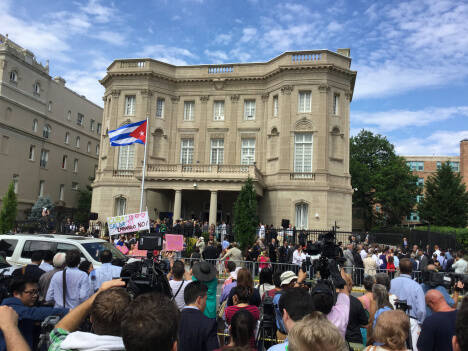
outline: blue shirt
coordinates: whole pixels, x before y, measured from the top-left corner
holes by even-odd
[[[279,308],[279,301],[282,294],[280,290],[273,298],[273,303],[277,328],[281,333],[286,334],[286,329],[282,318],[282,314]]]
[[[378,317],[384,312],[393,310],[390,307],[386,306],[384,306],[384,307],[377,310],[374,316],[373,326],[375,329],[375,327]]]
[[[420,285],[416,281],[412,280],[411,276],[406,274],[400,274],[400,276],[391,280],[391,287],[389,293],[397,296],[399,300],[406,300],[408,305],[412,307],[410,311],[410,317],[416,318],[421,325],[424,320],[426,313],[425,295]]]
[[[114,278],[119,278],[122,268],[117,266],[115,266],[110,263],[103,263],[101,266],[95,269],[95,271],[96,281],[95,286],[98,290],[104,282],[111,280]]]
[[[46,272],[50,271],[54,269],[54,267],[48,263],[44,261],[39,265],[39,268]]]
[[[271,346],[267,351],[285,351],[288,345],[288,341],[287,337],[283,343],[282,343]]]
[[[392,257],[394,258],[394,262],[395,268],[398,268],[399,266],[399,258],[395,255]]]
[[[230,244],[229,241],[225,240],[223,240],[222,245],[222,249],[224,250],[228,248]]]
[[[72,268],[66,268],[66,283],[67,287],[66,296],[66,306],[64,307],[71,309],[76,307],[90,297],[90,285],[88,275],[76,267]],[[50,285],[46,297],[46,301],[55,301],[55,307],[63,307],[63,271],[60,271],[55,273],[51,280]]]
[[[437,290],[441,292],[445,300],[450,307],[453,307],[455,303],[454,301],[447,291],[444,286],[438,286],[434,288],[432,288],[428,285],[427,285],[423,283],[422,282],[421,287],[423,290],[424,294],[426,294],[428,290],[433,289]],[[426,307],[426,318],[431,315],[432,315],[432,311],[427,305]]]

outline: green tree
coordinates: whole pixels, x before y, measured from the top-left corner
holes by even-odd
[[[354,190],[353,197],[353,207],[361,209],[366,229],[370,229],[377,219],[388,225],[393,225],[401,223],[402,218],[410,212],[416,203],[416,194],[418,196],[417,177],[413,176],[403,159],[395,154],[394,147],[385,137],[362,129],[359,134],[350,139],[350,169],[352,186]],[[383,212],[376,214],[374,208],[379,203]]]
[[[38,220],[42,218],[42,211],[45,206],[51,213],[55,206],[52,202],[49,197],[44,197],[40,196],[35,203],[32,208],[29,217],[29,219],[34,220]]]
[[[75,219],[81,224],[84,224],[88,222],[91,208],[92,194],[92,190],[90,186],[86,186],[88,187],[84,190],[80,190],[78,194],[77,209],[77,211],[75,215]]]
[[[426,180],[424,197],[418,207],[420,218],[428,222],[432,225],[457,227],[460,228],[466,227],[468,223],[468,193],[460,175],[452,171],[450,164],[448,162],[441,165],[437,172]]]
[[[234,232],[235,240],[239,243],[242,250],[244,250],[249,247],[255,242],[256,230],[258,224],[257,211],[257,204],[256,191],[255,191],[252,179],[249,177],[240,192],[234,205]]]
[[[2,208],[0,212],[0,233],[6,233],[10,231],[14,227],[17,213],[17,197],[14,190],[14,185],[15,184],[11,183],[8,188],[7,192],[2,200]]]

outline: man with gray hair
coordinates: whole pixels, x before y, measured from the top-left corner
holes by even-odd
[[[65,266],[65,262],[66,254],[62,252],[54,254],[53,261],[53,269],[43,274],[39,280],[40,298],[41,301],[44,301],[52,278],[55,273],[63,270]]]

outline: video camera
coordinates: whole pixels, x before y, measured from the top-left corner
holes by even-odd
[[[438,286],[442,286],[448,290],[455,286],[455,285],[459,280],[466,286],[468,286],[468,276],[463,274],[459,274],[451,272],[447,273],[443,272],[439,272],[427,270],[423,272],[423,283],[433,288]]]

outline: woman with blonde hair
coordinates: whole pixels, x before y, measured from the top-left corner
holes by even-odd
[[[406,342],[409,334],[410,324],[409,317],[401,310],[384,311],[378,319],[373,332],[373,339],[378,346],[368,346],[364,351],[385,351],[383,350],[407,351]]]

